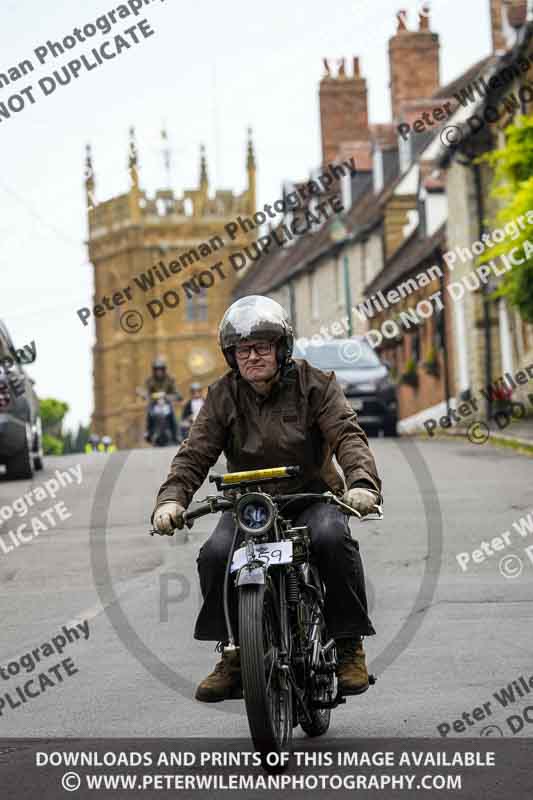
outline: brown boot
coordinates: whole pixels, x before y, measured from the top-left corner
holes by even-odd
[[[214,670],[199,684],[196,690],[195,698],[202,702],[217,702],[229,699],[237,699],[242,698],[242,689],[240,665],[240,655],[238,647],[237,649],[228,651],[222,651],[222,658],[216,665]]]
[[[359,694],[367,690],[369,686],[369,679],[364,651],[361,639],[356,637],[349,639],[341,639],[336,642],[338,657],[338,662],[337,673],[340,692],[345,695],[352,695]]]

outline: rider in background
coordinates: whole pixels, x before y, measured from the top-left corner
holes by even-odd
[[[192,424],[195,420],[205,402],[200,384],[196,382],[191,384],[190,389],[190,398],[185,404],[182,411],[180,426],[180,434],[182,439],[186,438]]]
[[[162,357],[157,357],[152,364],[152,375],[145,381],[145,392],[149,402],[146,420],[146,427],[145,440],[150,441],[153,431],[153,419],[151,413],[153,403],[152,394],[163,392],[169,397],[172,413],[169,418],[169,422],[174,443],[178,444],[177,428],[177,424],[172,401],[175,400],[179,402],[182,398],[181,394],[177,390],[175,380],[167,372],[166,360]]]
[[[248,296],[236,301],[226,312],[219,327],[219,344],[231,370],[208,388],[206,401],[172,462],[170,474],[159,491],[152,521],[158,532],[172,535],[173,529],[184,527],[183,513],[222,452],[226,455],[228,472],[292,465],[301,467],[301,474],[272,490],[287,493],[332,491],[343,498],[344,502],[365,516],[381,498],[381,483],[367,439],[333,372],[326,373],[303,360],[292,361],[293,333],[285,311],[277,302],[262,296]],[[338,668],[339,687],[344,694],[358,694],[368,689],[369,681],[361,637],[376,633],[368,616],[363,567],[358,542],[352,539],[346,515],[336,505],[318,503],[305,506],[294,517],[295,526],[308,525],[314,556],[326,588],[325,618],[329,633],[336,641],[339,661]],[[197,688],[195,698],[209,703],[237,696],[241,683],[239,650],[223,651],[228,638],[223,610],[223,588],[225,567],[233,536],[235,522],[231,512],[224,512],[209,539],[201,547],[197,561],[203,601],[193,635],[198,640],[218,641],[223,658]],[[334,455],[343,472],[342,476],[332,460]]]

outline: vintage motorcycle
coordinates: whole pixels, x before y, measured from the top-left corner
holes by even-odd
[[[299,474],[300,467],[281,467],[209,476],[222,495],[209,497],[183,515],[189,529],[196,518],[221,511],[232,511],[235,519],[235,532],[226,567],[224,586],[224,610],[230,650],[239,645],[243,692],[252,740],[266,770],[276,772],[286,767],[287,761],[278,756],[291,750],[293,728],[299,724],[308,736],[322,736],[329,729],[331,710],[346,701],[339,691],[336,674],[337,657],[334,639],[328,636],[323,613],[325,592],[313,555],[307,526],[294,527],[291,521],[291,505],[317,502],[334,503],[348,515],[362,517],[332,493],[268,494],[263,487],[273,481],[281,481]],[[238,632],[234,632],[230,616],[230,580],[235,585],[238,614]],[[382,508],[376,505],[376,513],[363,519],[382,519]],[[370,685],[376,681],[370,675]]]

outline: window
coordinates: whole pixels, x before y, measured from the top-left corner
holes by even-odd
[[[343,344],[336,342],[327,342],[319,344],[310,343],[305,345],[298,341],[294,348],[294,357],[299,358],[305,358],[311,365],[323,370],[347,369],[347,359]],[[356,364],[356,369],[370,369],[380,366],[380,361],[375,352],[364,339],[358,338],[353,341],[357,343],[359,353]]]
[[[187,321],[208,321],[207,293],[205,288],[201,288],[199,293],[186,298],[185,315]]]

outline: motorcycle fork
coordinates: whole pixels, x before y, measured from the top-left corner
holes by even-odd
[[[286,573],[284,569],[279,571],[277,585],[279,606],[280,638],[279,663],[280,669],[287,679],[290,669],[289,657],[290,653],[290,631],[288,609],[286,590]]]

